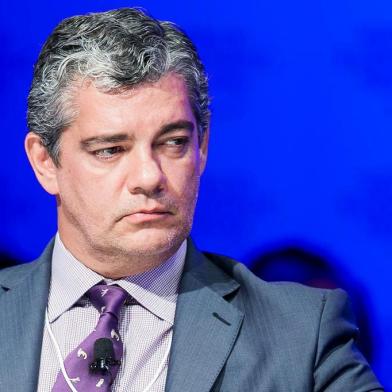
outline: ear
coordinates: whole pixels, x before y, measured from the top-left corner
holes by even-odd
[[[42,143],[41,138],[36,134],[30,131],[25,138],[25,148],[28,158],[38,180],[42,187],[49,193],[56,196],[58,194],[57,173],[58,168],[55,165],[46,148]]]
[[[201,175],[204,171],[206,166],[208,153],[209,137],[210,132],[209,131],[209,126],[205,131],[200,140],[200,144],[199,148],[200,152],[200,173]]]

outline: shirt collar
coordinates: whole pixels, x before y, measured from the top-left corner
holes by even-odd
[[[52,257],[52,271],[51,284],[48,302],[48,314],[49,322],[52,322],[69,309],[93,286],[103,281],[107,284],[116,284],[124,289],[141,305],[158,317],[173,325],[179,284],[184,264],[187,247],[187,240],[183,242],[175,254],[154,269],[135,275],[116,280],[106,279],[86,266],[75,258],[65,247],[57,232]]]

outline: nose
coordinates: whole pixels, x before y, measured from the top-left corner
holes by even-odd
[[[131,155],[130,164],[130,168],[127,183],[128,191],[132,194],[143,194],[147,196],[153,196],[161,193],[164,188],[165,177],[158,159],[150,149],[146,148],[141,148],[136,151],[134,150]]]

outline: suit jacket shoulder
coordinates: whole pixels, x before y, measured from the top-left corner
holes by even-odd
[[[50,243],[40,258],[33,262],[4,269],[0,271],[0,346],[3,357],[7,359],[5,365],[0,368],[0,391],[27,392],[36,392],[43,332],[45,311],[48,297],[50,276],[50,263],[53,243]]]
[[[54,240],[51,240],[42,253],[39,258],[31,262],[18,265],[6,268],[0,270],[0,285],[5,289],[7,289],[16,285],[25,283],[25,279],[32,275],[39,274],[47,281],[50,279],[50,263],[52,255],[54,243]]]
[[[0,270],[0,286],[7,289],[10,286],[16,285],[23,282],[26,277],[41,267],[42,261],[36,260],[25,264],[22,264],[5,268]]]
[[[342,289],[332,290],[317,289],[294,283],[274,283],[263,281],[257,277],[244,265],[226,257],[205,252],[206,259],[218,269],[239,284],[239,288],[225,299],[244,314],[244,320],[235,345],[217,383],[217,390],[235,390],[308,391],[365,391],[382,390],[366,361],[356,347],[355,342],[358,332],[347,295]]]

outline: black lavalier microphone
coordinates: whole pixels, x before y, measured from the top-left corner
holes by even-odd
[[[94,346],[94,359],[90,366],[90,371],[94,373],[99,373],[103,375],[109,374],[112,378],[111,370],[111,366],[120,364],[120,361],[115,359],[113,343],[109,338],[100,338],[95,341]]]

